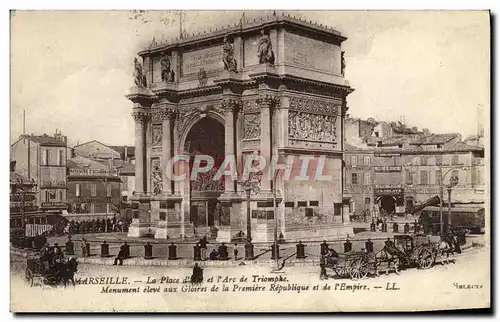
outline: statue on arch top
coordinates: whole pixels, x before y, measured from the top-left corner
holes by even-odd
[[[170,57],[168,56],[166,52],[163,52],[161,58],[160,57],[161,73],[161,77],[162,81],[170,81],[171,65]]]
[[[135,56],[134,58],[134,82],[137,87],[146,87],[147,84],[146,80],[146,76],[143,74],[143,70],[142,65]]]
[[[237,62],[235,58],[234,57],[234,45],[229,41],[228,36],[225,36],[223,42],[224,40],[223,51],[223,57],[224,69],[233,72],[237,73]]]
[[[274,54],[272,49],[272,45],[270,37],[266,34],[264,30],[262,28],[261,33],[261,38],[259,39],[258,48],[258,52],[257,56],[259,57],[259,64],[267,64],[274,65],[274,61],[275,59]]]

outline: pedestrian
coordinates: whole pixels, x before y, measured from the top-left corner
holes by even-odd
[[[82,252],[82,257],[87,257],[90,255],[88,254],[87,253],[87,246],[86,248],[87,241],[85,237],[83,237],[82,240],[81,248]]]
[[[199,267],[198,263],[195,263],[195,265],[193,268],[193,272],[191,278],[191,283],[195,284],[199,284],[203,282],[203,269],[200,267]]]
[[[238,254],[237,243],[234,244],[233,252],[234,260],[237,260],[238,258]]]
[[[326,266],[326,254],[322,254],[320,257],[320,280],[327,279]]]
[[[113,265],[117,265],[118,261],[120,266],[124,265],[123,264],[123,261],[126,257],[126,251],[124,246],[123,244],[120,248],[120,250],[115,258],[114,263]]]

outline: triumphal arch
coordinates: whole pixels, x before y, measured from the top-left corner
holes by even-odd
[[[134,200],[134,218],[128,234],[132,237],[153,236],[161,239],[213,234],[220,241],[227,242],[246,235],[249,227],[253,241],[271,241],[273,236],[276,215],[280,237],[291,241],[343,237],[352,232],[343,195],[343,123],[346,110],[346,96],[353,91],[344,77],[345,64],[341,45],[347,39],[332,28],[278,14],[229,26],[167,43],[153,42],[135,58],[135,85],[126,96],[134,103],[132,116],[135,122],[135,166],[136,186]],[[271,165],[273,160],[286,165],[281,175],[266,169],[261,172],[258,188],[252,191],[248,205],[241,172],[247,159],[256,155],[262,157]],[[200,164],[204,170],[192,177],[196,155],[209,155],[213,161]],[[227,167],[226,159],[232,156],[237,168]],[[217,180],[216,173],[224,166],[226,174]],[[247,214],[252,220],[247,226]],[[188,174],[180,181],[182,173]],[[289,169],[291,176],[284,176]]]

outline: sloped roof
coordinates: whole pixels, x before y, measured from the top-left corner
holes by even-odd
[[[121,174],[135,174],[135,165],[129,162],[128,162],[121,160],[115,160],[115,164],[114,164],[120,175]]]
[[[453,139],[457,138],[460,135],[456,133],[450,133],[446,134],[440,134],[424,135],[420,135],[412,138],[409,143],[412,144],[432,145],[439,144],[443,144]]]
[[[470,145],[463,142],[457,142],[453,144],[444,148],[443,150],[453,152],[465,152],[484,151],[484,148],[477,146]]]
[[[83,169],[86,167],[93,169],[99,169],[106,170],[108,169],[108,165],[102,163],[91,159],[80,156],[74,156],[76,157],[67,160],[67,167],[71,169]]]
[[[34,135],[26,135],[25,137],[30,139],[31,141],[44,145],[60,146],[62,147],[66,146],[66,143],[61,139],[63,138],[58,138],[45,134],[43,135],[38,135],[40,136]]]
[[[125,155],[125,146],[112,146],[110,145],[109,147],[116,151],[126,158],[127,157],[134,157],[135,155],[135,149],[134,145],[127,145],[127,155]]]

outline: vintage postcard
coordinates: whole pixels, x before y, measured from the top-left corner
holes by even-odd
[[[490,11],[337,11],[249,10],[219,11],[166,10],[100,11],[18,11],[11,11],[10,266],[10,307],[13,312],[370,312],[424,311],[490,308],[490,52]]]

